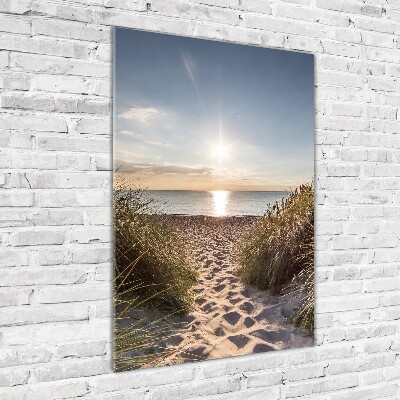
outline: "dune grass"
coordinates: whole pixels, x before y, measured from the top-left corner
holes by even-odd
[[[165,222],[151,214],[158,212],[160,205],[146,195],[145,191],[137,188],[131,188],[123,178],[119,178],[114,184],[113,202],[114,214],[114,295],[115,315],[114,338],[114,369],[119,371],[156,365],[170,353],[161,345],[163,340],[169,337],[174,330],[174,325],[167,319],[173,315],[183,315],[193,307],[193,296],[190,289],[197,279],[197,274],[194,270],[187,250],[178,232]],[[147,310],[137,318],[131,319],[132,310],[137,313],[143,310]]]
[[[313,183],[302,185],[290,194],[288,198],[274,204],[248,234],[244,236],[239,245],[238,252],[239,267],[238,272],[243,282],[255,285],[261,289],[270,290],[272,294],[279,294],[284,286],[291,282],[294,277],[299,290],[306,292],[302,305],[293,316],[293,320],[299,325],[313,331],[314,293],[314,191]]]
[[[171,225],[159,218],[155,218],[153,214],[157,212],[160,205],[146,195],[145,191],[137,188],[126,190],[127,184],[121,180],[115,183],[113,202],[114,211],[115,247],[115,274],[117,278],[116,287],[126,292],[129,297],[128,289],[132,286],[146,297],[151,297],[150,304],[157,308],[176,313],[186,313],[191,309],[193,299],[190,289],[196,280],[197,275],[193,268],[189,253],[181,239],[180,235]],[[139,282],[140,287],[136,287]]]
[[[162,345],[163,340],[167,339],[173,331],[174,327],[168,320],[169,315],[161,313],[157,314],[149,314],[149,311],[142,313],[141,317],[132,318],[131,310],[139,311],[151,306],[151,302],[153,298],[151,295],[143,295],[144,284],[130,281],[129,289],[124,289],[126,279],[122,278],[126,275],[126,271],[122,271],[114,278],[114,297],[115,313],[113,357],[113,365],[116,372],[148,367],[155,366],[164,360],[171,352]],[[139,258],[132,262],[133,268],[138,264]]]
[[[299,274],[299,281],[297,284],[297,288],[301,291],[305,290],[305,296],[302,301],[300,307],[293,313],[292,318],[293,322],[303,328],[313,332],[314,330],[314,296],[315,292],[314,277],[314,243],[312,242],[307,246],[303,255],[304,267]]]

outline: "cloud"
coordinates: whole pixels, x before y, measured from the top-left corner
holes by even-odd
[[[171,144],[165,143],[153,138],[146,138],[145,135],[136,132],[130,131],[122,130],[118,133],[128,136],[131,136],[134,140],[147,144],[162,147],[173,147]]]
[[[151,140],[144,140],[143,142],[148,144],[162,147],[174,147],[171,144],[165,143],[159,141]]]
[[[131,136],[137,139],[141,139],[144,138],[144,135],[136,132],[124,130],[120,130],[122,131],[119,131],[119,133],[124,135]]]
[[[138,121],[144,124],[148,124],[154,119],[161,116],[165,116],[166,113],[155,108],[151,107],[133,107],[119,114],[118,113],[118,117],[125,119],[130,119]]]
[[[190,167],[178,165],[168,164],[142,163],[126,162],[119,172],[124,173],[135,173],[160,174],[195,174],[208,175],[213,172],[213,168],[204,166],[194,167]]]

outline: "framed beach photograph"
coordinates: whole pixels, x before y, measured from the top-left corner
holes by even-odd
[[[114,30],[113,86],[114,134],[113,212],[114,224],[114,303],[113,362],[115,371],[121,371],[313,346],[314,318],[314,58],[312,54],[279,50],[120,28]]]

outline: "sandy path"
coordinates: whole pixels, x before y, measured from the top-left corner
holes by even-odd
[[[309,346],[313,345],[313,339],[305,334],[288,322],[286,318],[297,302],[292,295],[276,297],[249,285],[242,284],[235,274],[234,248],[241,234],[248,229],[255,220],[251,218],[210,218],[206,220],[201,217],[175,217],[177,225],[183,231],[187,244],[192,248],[196,268],[201,275],[194,289],[196,308],[185,320],[185,327],[165,341],[164,345],[173,351],[167,359],[163,360],[162,365],[212,358],[218,358],[290,348]]]

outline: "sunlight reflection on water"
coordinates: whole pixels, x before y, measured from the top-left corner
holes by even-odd
[[[228,191],[216,190],[218,191],[211,191],[213,201],[214,211],[213,209],[215,217],[216,216],[226,216],[226,211],[227,205],[229,201],[230,192]]]

